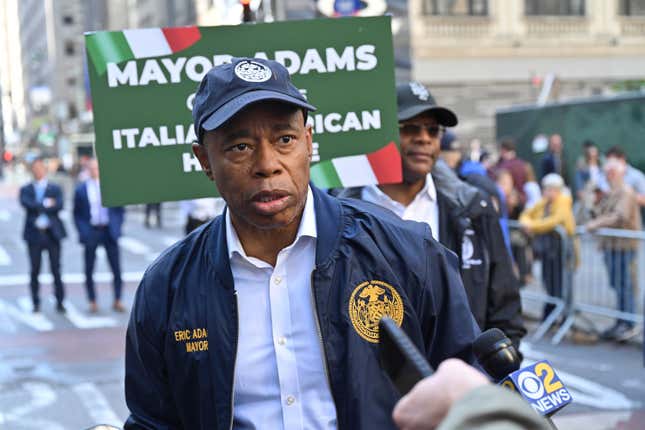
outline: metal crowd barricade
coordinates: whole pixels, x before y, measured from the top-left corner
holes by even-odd
[[[560,318],[565,318],[551,340],[551,344],[558,344],[571,329],[576,321],[584,321],[598,333],[597,323],[613,320],[629,321],[635,324],[643,324],[643,281],[645,281],[645,265],[641,263],[645,254],[645,232],[616,229],[600,229],[590,233],[582,227],[577,227],[575,238],[569,237],[562,227],[558,227],[554,233],[559,236],[562,246],[562,297],[555,297],[546,293],[541,273],[536,278],[537,283],[542,286],[539,291],[526,285],[522,288],[521,295],[523,300],[545,304],[553,304],[554,308],[547,318],[541,322],[530,338],[535,341],[543,338]],[[618,304],[618,286],[611,286],[623,282],[619,274],[610,275],[608,258],[617,258],[619,251],[611,251],[611,247],[601,247],[601,240],[637,240],[637,244],[627,272],[631,279],[632,287],[633,312],[620,311]],[[508,225],[513,229],[520,229],[519,223],[513,221]],[[577,268],[572,264],[576,250],[578,258]],[[534,261],[535,267],[540,266],[539,261]]]
[[[571,277],[572,271],[568,269],[573,250],[572,242],[563,227],[559,226],[550,234],[556,235],[560,242],[561,247],[560,260],[561,274],[562,296],[558,297],[547,294],[546,287],[543,283],[542,278],[542,272],[536,279],[542,286],[541,291],[533,291],[524,286],[521,291],[521,296],[523,300],[535,302],[543,305],[548,304],[553,305],[553,308],[547,317],[540,323],[535,331],[531,336],[532,340],[536,341],[542,338],[559,319],[568,315],[571,304]],[[521,230],[520,222],[509,219],[509,227],[512,229]]]
[[[641,273],[644,268],[642,264],[645,241],[645,232],[617,229],[600,229],[590,232],[579,226],[575,233],[579,244],[579,265],[572,277],[572,285],[573,299],[571,308],[567,311],[567,318],[552,339],[552,343],[558,344],[578,319],[584,319],[596,332],[597,318],[629,321],[635,324],[643,324],[643,302],[641,298],[642,287],[640,282],[645,278]],[[619,311],[618,295],[620,283],[631,282],[632,286],[631,296],[633,312]],[[628,250],[633,249],[633,254],[629,260],[620,253],[626,246]],[[610,259],[614,259],[616,265],[613,276],[610,273]],[[626,275],[630,279],[625,279],[620,269],[620,264],[625,264]],[[625,245],[625,241],[630,241],[633,245]],[[612,243],[602,246],[603,241]]]

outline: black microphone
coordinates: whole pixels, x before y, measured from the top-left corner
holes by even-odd
[[[510,340],[501,329],[493,328],[484,332],[477,338],[473,344],[473,352],[483,369],[497,382],[502,380],[520,368],[521,360],[516,349]]]
[[[572,401],[571,395],[557,375],[549,362],[545,359],[520,369],[521,362],[517,350],[503,332],[496,328],[492,328],[482,333],[473,344],[473,351],[478,361],[485,371],[497,382],[506,388],[516,392],[528,402],[534,410],[545,418],[553,429],[557,428],[549,417]]]

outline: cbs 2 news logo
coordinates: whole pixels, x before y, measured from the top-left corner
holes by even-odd
[[[548,415],[553,413],[571,402],[572,398],[570,394],[556,374],[549,361],[544,360],[525,368],[519,370],[511,374],[502,382],[502,386],[506,387],[517,392],[529,402],[536,411],[542,415]]]

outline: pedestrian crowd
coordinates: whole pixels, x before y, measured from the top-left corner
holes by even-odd
[[[499,159],[493,163],[486,153],[462,163],[462,176],[478,170],[471,165],[480,163],[479,173],[496,181],[499,192],[501,219],[516,220],[521,228],[508,231],[515,270],[523,285],[533,282],[532,261],[540,261],[543,286],[548,295],[571,303],[573,291],[567,291],[562,287],[567,273],[591,269],[580,266],[580,244],[576,232],[577,226],[592,234],[601,228],[607,228],[641,232],[641,211],[645,203],[645,173],[630,165],[621,146],[611,146],[602,151],[594,142],[587,140],[582,143],[582,155],[576,160],[574,173],[568,173],[564,141],[558,133],[548,137],[547,151],[538,162],[539,183],[532,164],[518,156],[515,141],[504,137],[499,144]],[[596,243],[602,252],[609,286],[616,292],[616,310],[630,314],[636,311],[636,257],[640,244],[638,239],[604,235],[599,237]],[[635,337],[639,332],[633,321],[617,319],[614,324],[600,335],[602,339],[624,341]],[[548,303],[544,305],[542,320],[548,318],[555,305]],[[477,141],[473,148],[479,151],[480,145]],[[542,134],[535,139],[547,140]]]

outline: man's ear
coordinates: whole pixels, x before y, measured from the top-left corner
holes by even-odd
[[[197,157],[204,172],[210,180],[213,180],[213,175],[208,156],[205,146],[195,143],[192,146],[193,153]]]

